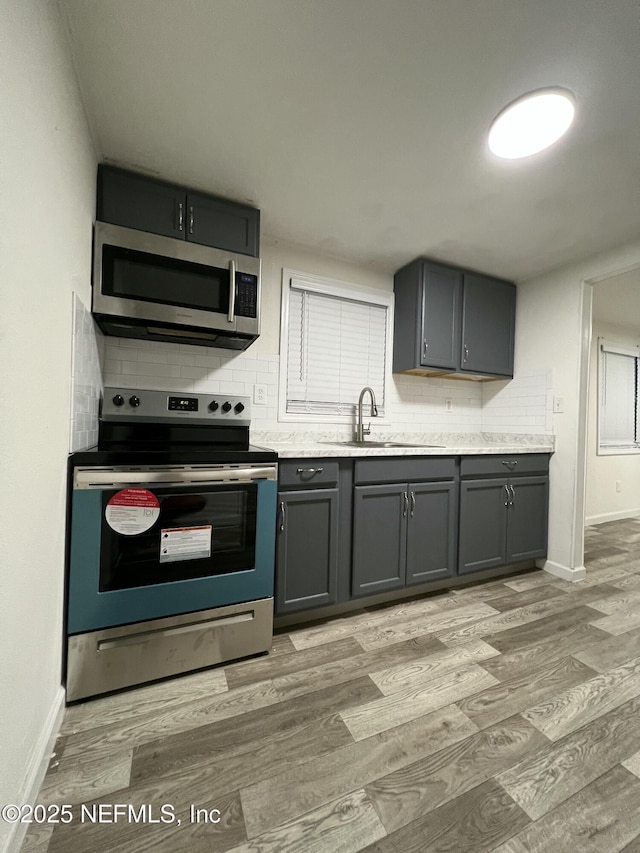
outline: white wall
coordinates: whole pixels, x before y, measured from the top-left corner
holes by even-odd
[[[0,385],[3,407],[0,423],[0,691],[0,803],[23,803],[37,777],[38,764],[62,704],[61,671],[66,482],[66,460],[69,447],[72,301],[74,287],[88,303],[92,221],[96,162],[56,6],[47,0],[0,0],[0,184],[2,191],[0,230]],[[0,821],[0,850],[7,846],[11,826]]]
[[[601,322],[594,318],[592,330],[590,361],[589,406],[589,418],[587,448],[586,524],[594,524],[622,518],[640,515],[640,454],[597,455],[597,421],[599,397],[598,392],[598,337],[603,337],[609,341],[636,347],[640,343],[636,322],[634,331],[626,326]],[[621,492],[616,491],[616,481],[621,482]],[[596,286],[606,288],[606,283]]]
[[[564,412],[553,415],[553,430],[556,436],[556,451],[551,460],[550,481],[549,551],[545,567],[563,576],[576,579],[583,575],[583,540],[586,458],[588,349],[590,329],[590,287],[582,284],[622,271],[640,263],[640,242],[518,284],[517,328],[515,363],[516,375],[521,371],[547,369],[552,371],[554,394],[564,399]]]
[[[282,268],[287,268],[392,292],[393,278],[334,258],[319,255],[270,239],[264,239],[262,249],[262,332],[259,340],[243,353],[177,344],[143,342],[118,338],[105,338],[104,382],[108,385],[212,393],[226,392],[252,395],[254,382],[267,386],[267,406],[253,406],[252,416],[254,431],[299,432],[339,430],[347,434],[351,428],[345,424],[277,421]],[[512,381],[484,383],[393,374],[388,394],[388,417],[373,424],[376,434],[395,432],[476,433],[483,431],[506,433],[551,433],[550,390],[551,373],[534,369],[522,372]],[[452,399],[452,412],[445,412],[446,398]]]

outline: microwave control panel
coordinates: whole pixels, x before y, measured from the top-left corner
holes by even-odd
[[[235,316],[244,317],[257,318],[258,285],[258,276],[245,273],[236,273],[236,287]]]

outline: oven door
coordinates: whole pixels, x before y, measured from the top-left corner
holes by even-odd
[[[265,598],[273,596],[277,465],[251,465],[243,466],[170,466],[151,470],[82,468],[75,470],[72,503],[68,597],[68,631],[72,634]]]

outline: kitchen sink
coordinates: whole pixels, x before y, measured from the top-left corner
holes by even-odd
[[[347,440],[347,441],[325,442],[330,444],[364,448],[370,447],[373,448],[440,448],[444,445],[421,444],[401,442],[366,440],[360,442],[355,440]]]

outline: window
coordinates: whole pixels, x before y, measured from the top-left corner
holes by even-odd
[[[317,420],[320,415],[332,421],[352,420],[361,389],[368,385],[373,388],[380,417],[384,416],[390,359],[390,329],[393,294],[368,290],[357,286],[283,269],[283,304],[281,337],[280,396],[280,420]]]
[[[638,392],[640,348],[609,343],[600,337],[598,341],[599,349],[599,408],[598,431],[598,453],[603,454],[612,454],[640,452],[640,426],[638,406]]]

